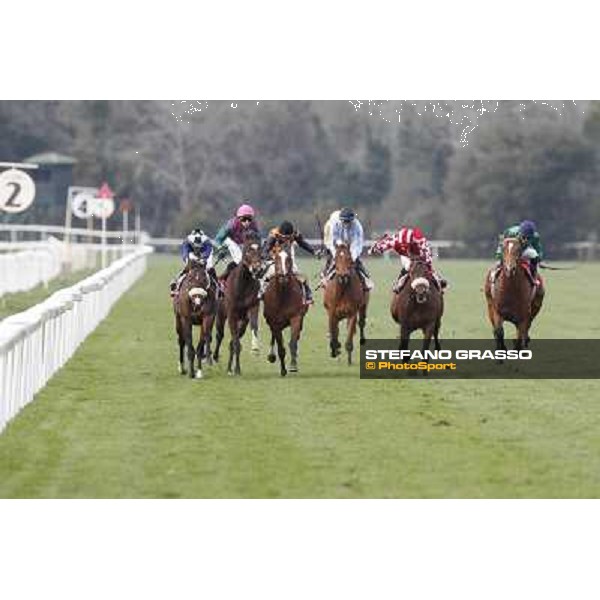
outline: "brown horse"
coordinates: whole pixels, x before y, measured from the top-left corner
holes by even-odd
[[[263,296],[264,312],[265,319],[271,330],[271,346],[268,358],[269,362],[274,363],[276,359],[275,354],[275,342],[277,345],[277,349],[280,362],[280,375],[284,377],[287,373],[285,362],[286,353],[283,341],[283,330],[290,326],[291,332],[289,347],[291,356],[290,372],[298,372],[297,358],[298,352],[298,344],[303,324],[303,320],[308,308],[304,303],[304,295],[301,283],[293,272],[292,250],[290,243],[285,244],[275,244],[271,252],[274,262],[275,272],[267,285]]]
[[[216,323],[216,346],[213,360],[218,361],[220,348],[224,335],[225,321],[229,323],[231,336],[228,366],[228,374],[241,375],[240,362],[241,340],[247,328],[252,311],[259,305],[259,283],[258,279],[262,270],[262,263],[260,241],[257,237],[251,236],[244,241],[241,263],[230,271],[225,284],[225,292],[219,304]],[[234,357],[236,366],[232,372]]]
[[[202,358],[206,358],[208,364],[212,364],[212,360],[210,347],[213,326],[217,309],[217,303],[215,286],[206,271],[204,261],[197,260],[189,262],[189,269],[180,286],[178,294],[173,298],[173,306],[175,314],[175,323],[179,347],[179,370],[180,374],[186,374],[184,362],[184,350],[186,346],[189,365],[189,378],[202,378]],[[200,339],[197,349],[194,348],[193,337],[193,325],[200,326],[201,330]],[[194,357],[197,357],[198,368],[195,372],[194,363]]]
[[[360,331],[360,345],[364,344],[365,340],[364,330],[366,321],[366,314],[369,298],[369,292],[363,289],[363,285],[355,263],[352,259],[348,244],[338,243],[334,257],[335,275],[326,282],[324,288],[324,306],[328,313],[330,342],[331,357],[339,357],[341,345],[339,341],[339,322],[347,318],[347,335],[345,346],[348,356],[348,364],[352,364],[353,339],[356,328],[357,320]]]
[[[519,350],[528,346],[530,340],[529,331],[533,320],[541,308],[545,291],[542,283],[538,286],[533,282],[527,263],[521,259],[523,248],[523,241],[519,238],[505,238],[503,242],[503,254],[501,268],[493,267],[488,270],[484,286],[489,318],[492,325],[497,349],[506,350],[503,325],[505,320],[514,324],[517,330],[517,337],[515,341],[515,348]]]
[[[408,349],[410,336],[413,331],[420,329],[423,333],[423,350],[428,350],[433,336],[436,351],[441,348],[439,340],[439,331],[444,308],[443,295],[434,281],[430,269],[426,263],[417,259],[412,259],[404,284],[398,293],[393,292],[390,308],[392,317],[400,327],[400,349]]]

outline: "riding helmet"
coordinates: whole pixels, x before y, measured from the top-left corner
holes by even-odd
[[[425,237],[422,231],[419,227],[414,227],[412,231],[412,237],[413,241],[421,240]]]
[[[355,212],[351,208],[345,207],[340,210],[340,212],[339,217],[342,222],[348,223],[352,222],[355,218]]]
[[[522,236],[526,237],[530,237],[536,232],[536,228],[535,223],[529,220],[525,220],[520,223],[519,228],[519,232]]]
[[[280,234],[287,236],[292,235],[294,232],[294,228],[292,223],[286,220],[287,221],[284,221],[280,224],[279,229]]]
[[[236,215],[238,217],[254,217],[255,215],[254,209],[249,204],[245,203],[240,206],[237,210]]]

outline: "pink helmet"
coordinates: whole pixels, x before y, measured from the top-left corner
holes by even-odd
[[[248,204],[242,204],[238,209],[236,213],[237,218],[238,217],[245,217],[243,216],[250,217],[254,217],[255,215],[254,209]]]

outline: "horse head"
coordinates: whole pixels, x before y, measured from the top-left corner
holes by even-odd
[[[262,271],[263,266],[262,261],[260,239],[255,236],[247,236],[244,242],[242,256],[242,263],[252,276],[255,279],[259,277]]]
[[[293,273],[293,268],[291,242],[286,241],[276,243],[271,252],[274,262],[275,272],[275,276],[278,281],[283,281],[288,279]]]
[[[201,259],[189,260],[189,268],[185,282],[188,296],[191,301],[194,310],[198,310],[207,298],[209,294],[211,283],[205,268],[205,261]]]
[[[506,277],[510,277],[514,275],[519,264],[520,257],[522,252],[522,240],[517,237],[511,237],[503,240],[502,253],[502,263]]]
[[[334,260],[336,279],[343,285],[348,285],[354,266],[349,245],[343,242],[338,242],[336,248]]]
[[[431,284],[429,278],[429,270],[427,265],[424,261],[414,260],[411,263],[409,274],[411,293],[413,294],[415,299],[418,304],[423,304],[427,302],[430,296]]]

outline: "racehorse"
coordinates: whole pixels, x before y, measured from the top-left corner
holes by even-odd
[[[228,374],[241,375],[240,363],[241,341],[248,325],[251,311],[259,304],[259,283],[258,279],[262,271],[262,262],[259,237],[249,236],[244,242],[241,262],[230,271],[226,281],[224,294],[219,303],[216,322],[216,346],[213,360],[218,361],[220,348],[224,335],[225,321],[229,323],[231,336],[228,366]],[[236,366],[232,372],[234,357]]]
[[[439,332],[444,307],[442,294],[433,279],[430,269],[426,263],[417,259],[412,259],[410,265],[409,270],[404,283],[398,292],[393,292],[390,308],[392,317],[400,327],[400,349],[408,349],[410,336],[413,331],[421,329],[423,333],[423,350],[428,350],[433,336],[436,351],[440,349]]]
[[[500,267],[493,267],[488,270],[484,286],[489,318],[492,325],[497,349],[506,350],[503,325],[505,320],[514,324],[517,330],[517,337],[515,341],[515,349],[519,350],[527,347],[530,341],[529,330],[533,320],[541,308],[545,292],[542,281],[538,286],[534,282],[526,260],[521,259],[523,248],[523,241],[516,237],[503,239],[502,258],[502,263]]]
[[[283,330],[289,326],[291,330],[289,347],[291,356],[290,372],[298,372],[297,358],[298,350],[298,343],[302,329],[304,317],[308,309],[304,302],[304,296],[302,284],[293,272],[292,248],[290,243],[276,243],[272,250],[275,272],[268,283],[263,295],[263,312],[265,319],[271,330],[271,346],[268,358],[269,362],[274,363],[276,359],[275,354],[275,342],[277,345],[277,349],[280,362],[280,375],[284,377],[287,373],[285,362],[286,353],[283,341]]]
[[[187,352],[190,378],[202,378],[202,358],[206,358],[208,365],[212,364],[210,345],[212,337],[212,330],[217,309],[217,303],[215,286],[206,271],[204,260],[189,260],[189,269],[180,286],[179,291],[173,299],[173,305],[175,316],[175,325],[178,338],[179,350],[179,371],[182,375],[186,373],[184,362],[184,350],[187,346]],[[201,330],[199,343],[195,350],[193,340],[193,325],[200,326]],[[195,372],[194,363],[194,357],[197,357],[198,368]]]
[[[341,345],[338,339],[339,333],[339,322],[347,318],[347,335],[345,346],[348,356],[348,364],[352,364],[353,339],[356,328],[357,320],[360,331],[360,345],[364,344],[366,338],[364,332],[367,307],[369,299],[369,292],[363,289],[363,285],[357,267],[352,259],[348,244],[340,242],[336,247],[334,262],[335,275],[326,281],[324,288],[324,306],[328,313],[331,357],[339,357]]]

